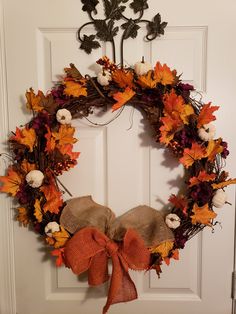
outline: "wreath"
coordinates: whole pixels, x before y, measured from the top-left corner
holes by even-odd
[[[23,127],[17,128],[9,138],[10,147],[12,154],[7,156],[12,160],[5,176],[0,177],[1,184],[0,191],[9,194],[18,201],[17,220],[24,226],[31,225],[42,238],[46,244],[52,247],[51,253],[56,259],[56,267],[64,264],[78,274],[88,270],[88,282],[92,285],[99,285],[109,279],[107,268],[108,258],[112,258],[113,268],[107,302],[104,308],[104,314],[111,304],[135,299],[137,295],[135,286],[128,274],[128,269],[141,270],[155,269],[158,275],[161,273],[161,266],[163,262],[169,265],[171,259],[179,259],[179,249],[183,249],[187,241],[207,226],[214,228],[216,215],[215,208],[221,208],[227,201],[226,186],[236,183],[236,179],[229,179],[228,173],[223,170],[225,160],[229,153],[227,143],[221,138],[215,139],[214,112],[220,108],[209,103],[205,104],[190,96],[195,87],[183,83],[175,70],[171,70],[166,64],[156,63],[155,68],[143,60],[135,64],[134,68],[120,67],[104,56],[96,62],[101,66],[101,71],[96,77],[82,76],[78,69],[72,64],[65,70],[66,76],[45,95],[41,90],[36,94],[31,87],[26,93],[26,105],[33,115],[32,119]],[[72,118],[86,118],[93,113],[93,109],[117,111],[119,116],[126,105],[133,106],[144,113],[145,118],[152,127],[155,141],[159,142],[178,159],[185,169],[185,193],[177,195],[171,195],[169,200],[172,205],[171,211],[165,217],[156,210],[146,205],[139,206],[116,218],[114,214],[108,207],[95,203],[90,196],[82,196],[63,202],[63,193],[70,193],[58,177],[75,166],[80,153],[73,151],[75,129],[71,124]]]

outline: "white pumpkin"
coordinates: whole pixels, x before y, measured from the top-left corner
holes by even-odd
[[[209,123],[204,125],[200,128],[199,127],[198,133],[199,137],[204,141],[208,141],[213,139],[215,135],[216,129],[214,125]]]
[[[101,71],[103,72],[98,73],[97,78],[98,83],[103,86],[107,86],[109,85],[109,81],[111,81],[111,76],[110,72],[106,71]]]
[[[56,114],[56,118],[59,123],[62,124],[70,124],[72,119],[72,116],[69,110],[65,109],[59,109]]]
[[[60,226],[57,222],[53,221],[51,222],[49,222],[45,227],[45,234],[50,237],[52,237],[53,233],[55,232],[59,232],[60,230]]]
[[[176,214],[170,213],[172,214],[168,214],[165,219],[166,224],[169,228],[174,229],[178,228],[180,225],[181,220]]]
[[[150,63],[146,62],[144,62],[144,59],[140,62],[135,63],[134,68],[135,73],[138,75],[144,75],[149,71],[152,69],[152,65]]]
[[[217,207],[215,208],[220,208],[224,206],[224,205],[227,201],[227,193],[221,189],[220,189],[216,191],[213,197],[212,202],[213,206]]]
[[[28,184],[29,185],[34,188],[37,188],[41,186],[43,182],[44,176],[44,174],[39,170],[31,170],[26,176],[26,180]]]

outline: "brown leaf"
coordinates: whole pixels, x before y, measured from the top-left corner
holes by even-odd
[[[81,80],[83,77],[80,72],[73,63],[70,63],[70,68],[66,68],[64,69],[68,77],[70,77],[77,81]]]

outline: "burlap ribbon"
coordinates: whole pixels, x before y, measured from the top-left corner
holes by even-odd
[[[88,270],[88,283],[91,285],[100,285],[109,279],[108,272],[108,259],[111,258],[113,267],[110,285],[106,304],[102,313],[106,313],[110,305],[116,303],[129,301],[137,298],[137,294],[135,286],[128,273],[129,268],[136,270],[146,270],[149,266],[150,254],[147,248],[156,246],[166,241],[174,241],[174,236],[172,232],[165,223],[163,217],[160,212],[148,206],[144,205],[133,208],[121,216],[116,218],[113,212],[107,207],[95,203],[90,196],[75,198],[68,201],[61,214],[60,223],[64,228],[74,235],[67,243],[65,249],[65,260],[66,266],[70,267],[74,273],[78,275]]]
[[[86,227],[76,233],[68,242],[65,248],[65,260],[66,266],[70,267],[74,273],[78,275],[88,270],[88,283],[93,286],[99,285],[105,282],[109,279],[108,272],[108,259],[111,258],[113,267],[112,272],[110,286],[106,304],[103,309],[103,314],[107,313],[110,306],[115,303],[131,301],[137,298],[137,293],[135,285],[129,276],[128,269],[130,268],[134,270],[145,270],[149,267],[150,257],[149,250],[145,247],[144,242],[139,235],[135,231],[131,229],[126,232],[122,244],[118,244],[108,238],[106,235],[95,228],[90,227]]]

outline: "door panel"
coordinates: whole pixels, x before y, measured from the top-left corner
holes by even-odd
[[[109,206],[117,216],[139,204],[146,204],[158,209],[168,208],[168,197],[179,190],[183,177],[183,170],[172,157],[157,145],[151,137],[152,133],[144,121],[141,113],[127,106],[121,115],[115,121],[103,127],[96,127],[83,120],[73,121],[79,140],[75,147],[81,154],[77,167],[60,178],[74,196],[91,195],[99,203]],[[228,170],[235,175],[236,144],[233,133],[235,112],[233,87],[236,82],[235,74],[236,68],[234,60],[236,45],[232,40],[236,24],[232,11],[236,8],[234,1],[227,0],[223,3],[198,1],[198,6],[192,1],[183,1],[176,3],[172,1],[157,2],[153,0],[149,0],[150,11],[146,13],[150,19],[157,10],[169,24],[165,36],[150,43],[143,42],[145,28],[141,30],[138,40],[128,40],[125,44],[125,63],[131,65],[143,56],[154,64],[159,60],[178,70],[184,80],[204,92],[204,99],[212,99],[215,104],[223,103],[217,120],[218,136],[223,136],[230,143],[231,153],[227,165]],[[23,96],[25,90],[31,86],[42,89],[46,92],[63,73],[63,68],[72,62],[80,69],[81,73],[93,75],[97,69],[96,60],[105,54],[111,55],[111,48],[107,43],[89,56],[79,49],[79,44],[76,40],[76,32],[79,26],[87,21],[87,16],[81,9],[80,0],[53,0],[49,1],[23,0],[19,1],[7,0],[4,4],[5,14],[6,54],[8,81],[8,107],[10,129],[14,130],[15,126],[26,122],[30,117],[23,108],[24,103]],[[219,219],[222,223],[223,229],[217,227],[213,236],[210,230],[206,230],[187,244],[186,248],[180,255],[180,261],[173,261],[169,267],[165,266],[159,280],[154,272],[144,274],[132,273],[139,292],[139,300],[125,304],[113,305],[110,310],[111,314],[136,312],[140,314],[146,312],[164,314],[229,314],[231,310],[231,273],[233,268],[234,206],[225,207],[224,211],[219,211]],[[16,306],[18,314],[69,314],[79,313],[86,314],[99,313],[105,301],[106,287],[88,288],[85,276],[78,278],[65,268],[56,269],[48,255],[47,251],[35,234],[14,224],[14,240],[16,287]],[[103,123],[109,120],[115,115],[109,112],[101,116],[96,113],[89,118],[96,123]],[[234,188],[229,188],[229,200],[234,205]],[[93,30],[88,29],[88,34]]]

